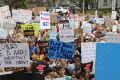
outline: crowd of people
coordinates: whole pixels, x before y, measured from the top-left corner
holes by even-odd
[[[106,34],[109,32],[112,32],[112,28],[108,28],[110,27],[105,25],[107,24],[97,24],[95,18],[95,16],[91,18],[90,15],[86,15],[86,16],[83,21],[89,21],[86,23],[89,23],[93,25],[91,34],[85,33],[80,34],[76,35],[75,36],[74,42],[70,42],[76,45],[75,46],[73,54],[73,59],[71,60],[61,59],[57,59],[47,58],[48,50],[49,47],[39,47],[38,42],[44,41],[48,41],[51,40],[49,36],[49,34],[46,34],[47,30],[39,31],[39,36],[35,37],[30,37],[29,35],[28,39],[25,39],[23,35],[22,37],[21,29],[14,28],[13,33],[14,34],[9,34],[9,29],[8,31],[8,35],[6,39],[2,39],[1,38],[0,43],[27,43],[29,44],[30,62],[31,66],[30,67],[26,67],[26,71],[24,72],[32,73],[32,67],[33,62],[43,62],[48,64],[49,66],[48,70],[47,68],[47,73],[45,75],[45,79],[48,80],[57,80],[55,79],[63,80],[61,79],[70,80],[94,80],[94,75],[96,74],[89,74],[88,72],[82,73],[81,72],[81,65],[82,61],[81,54],[81,43],[94,42],[107,42]],[[50,25],[52,25],[56,26],[56,29],[58,34],[56,39],[59,40],[59,27],[58,23],[54,23]],[[120,33],[119,29],[118,29],[120,25],[119,17],[118,13],[116,19],[118,22],[118,27],[116,31],[116,33]],[[79,28],[83,29],[82,28],[82,21],[79,20]],[[67,18],[66,18],[68,14],[66,14],[66,16],[59,14],[59,15],[67,20]],[[5,68],[1,68],[0,71],[3,72],[5,71]],[[111,17],[110,13],[109,13],[105,16]],[[103,18],[103,16],[101,15],[99,15],[98,18]],[[79,17],[82,17],[80,14]]]

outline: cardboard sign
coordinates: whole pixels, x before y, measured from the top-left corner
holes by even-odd
[[[13,28],[16,27],[16,23],[13,22],[13,19],[4,19],[1,24],[1,28],[7,30],[7,29],[11,30],[15,29]]]
[[[114,24],[115,25],[116,25],[115,21],[112,19],[108,17],[105,17],[106,25],[107,27],[112,28]]]
[[[81,26],[83,26],[83,32],[86,33],[91,34],[92,31],[91,24],[87,23],[86,24]]]
[[[58,14],[57,13],[53,13],[51,14],[50,15],[50,23],[56,23],[57,18],[56,20],[56,18]]]
[[[77,28],[78,28],[78,15],[71,15],[70,18],[69,23],[72,23],[74,25],[74,29]]]
[[[30,34],[31,36],[35,35],[35,36],[39,34],[38,24],[24,24],[24,25],[21,25],[21,30],[24,36],[29,36]],[[24,35],[24,31],[26,31],[27,32],[27,34]],[[27,31],[29,31],[28,33]],[[26,30],[28,30],[26,31]],[[34,32],[34,34],[33,33]],[[28,34],[29,33],[29,34]]]
[[[117,11],[112,11],[112,14],[111,19],[116,19],[116,17]]]
[[[119,78],[118,74],[120,74],[120,72],[118,71],[120,67],[119,62],[120,60],[119,55],[120,57],[119,51],[120,49],[119,48],[120,44],[110,43],[97,43],[96,52],[97,56],[96,54],[96,60],[95,75],[95,80],[110,80],[108,79],[115,80],[119,80]],[[117,77],[112,77],[115,76]]]
[[[50,34],[50,39],[56,39],[56,34]]]
[[[75,45],[70,43],[61,42],[61,41],[50,40],[49,43],[48,56],[48,58],[63,59],[65,59],[72,60],[72,59],[74,48]]]
[[[8,34],[8,31],[6,30],[4,30],[0,28],[0,39],[6,39]]]
[[[42,74],[46,74],[49,64],[48,63],[38,62],[33,62],[32,71],[32,73],[41,72]]]
[[[82,63],[87,63],[93,61],[93,66],[92,73],[95,73],[95,65],[96,51],[96,43],[81,43],[81,53],[82,59]]]
[[[100,24],[98,23],[103,24],[104,24],[104,18],[96,18],[96,23]]]
[[[76,35],[84,33],[82,32],[84,31],[80,29],[82,28],[78,28],[74,29],[75,36]]]
[[[34,11],[35,16],[36,15],[40,14],[40,11],[46,11],[46,7],[35,7],[33,13]]]
[[[89,62],[89,63],[82,64],[81,71],[81,73],[84,73],[88,72],[88,73],[92,72],[93,64],[93,62]]]
[[[59,34],[60,41],[67,42],[74,42],[74,29],[73,24],[59,24],[59,30],[60,36]]]
[[[26,67],[30,66],[30,62],[29,51],[29,47],[27,43],[15,43],[13,44],[0,44],[0,67]]]
[[[40,28],[43,29],[50,29],[50,16],[49,12],[40,12]]]
[[[38,43],[39,47],[48,47],[49,45],[49,41],[39,41]]]

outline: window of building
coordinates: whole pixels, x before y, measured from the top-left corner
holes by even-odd
[[[104,2],[103,6],[107,6],[107,0],[104,0]]]

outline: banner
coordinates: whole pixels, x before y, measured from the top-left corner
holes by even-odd
[[[58,14],[57,13],[53,13],[51,14],[50,15],[50,23],[56,23],[57,18],[56,20],[56,18]]]
[[[120,43],[120,34],[111,32],[109,32],[106,34],[107,40],[107,42],[110,43]]]
[[[35,36],[39,34],[38,24],[23,24],[25,25],[21,25],[21,30],[23,34],[25,37],[30,36]]]
[[[8,34],[8,31],[6,30],[4,30],[0,28],[0,39],[6,39]]]
[[[33,62],[32,71],[32,73],[41,72],[42,74],[46,74],[47,72],[47,71],[49,64],[48,63],[38,62]]]
[[[70,43],[63,42],[59,41],[51,40],[49,42],[48,57],[49,58],[61,59],[65,59],[72,60],[74,48],[75,45]]]
[[[95,67],[96,65],[95,70],[95,80],[110,80],[108,79],[115,80],[119,80],[119,76],[120,72],[118,71],[120,67],[119,63],[120,59],[120,54],[119,53],[120,47],[119,49],[120,44],[114,43],[97,43],[96,50],[96,63]],[[112,77],[115,76],[117,77]]]
[[[81,43],[81,51],[82,63],[87,63],[93,61],[93,66],[92,73],[95,73],[95,65],[96,51],[96,43]]]
[[[50,29],[50,16],[49,12],[40,12],[40,28],[43,29]]]
[[[56,34],[50,34],[50,39],[56,39]]]
[[[59,34],[60,41],[67,42],[74,42],[74,29],[73,24],[59,24],[59,32],[60,36]]]
[[[78,28],[78,15],[71,15],[69,21],[70,24],[71,22],[74,26],[74,30],[76,28]]]
[[[87,72],[89,73],[92,72],[93,64],[93,62],[88,62],[90,63],[86,63],[82,64],[81,71],[82,75],[83,74]]]
[[[30,66],[30,62],[29,51],[29,47],[27,43],[12,43],[10,44],[0,44],[0,65],[1,69],[3,66],[4,68],[7,67],[26,67]]]
[[[39,47],[48,47],[49,43],[49,41],[39,41],[38,43]]]
[[[83,32],[86,33],[91,34],[92,31],[91,24],[87,23],[86,24],[81,26],[83,26]]]
[[[29,23],[29,20],[33,19],[32,18],[32,11],[30,10],[26,10],[20,9],[22,10],[12,10],[12,17],[14,21],[14,22],[18,22]]]
[[[106,25],[107,26],[110,28],[114,27],[112,26],[115,25],[116,25],[115,20],[112,19],[108,17],[105,17]]]
[[[36,15],[40,14],[40,11],[46,11],[46,7],[35,7],[33,13],[34,11],[34,15]]]
[[[16,27],[16,23],[13,22],[13,19],[3,19],[1,24],[1,28],[7,30],[7,29],[11,30],[15,29],[13,28]]]
[[[104,18],[96,18],[96,23],[100,24],[98,23],[103,24],[104,24]]]

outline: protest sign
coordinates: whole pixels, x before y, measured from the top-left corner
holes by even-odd
[[[39,41],[38,43],[39,47],[48,47],[49,43],[49,41]]]
[[[40,12],[40,28],[43,29],[50,29],[50,16],[49,12]]]
[[[40,20],[40,16],[36,16],[35,20]]]
[[[61,59],[65,59],[72,60],[72,59],[74,48],[75,45],[70,43],[63,42],[59,41],[51,40],[49,42],[48,57],[49,58]]]
[[[73,24],[59,24],[59,30],[60,36],[59,34],[60,41],[67,42],[74,42],[74,29]]]
[[[73,29],[78,28],[78,15],[71,15],[69,19],[69,23],[71,23],[75,26],[72,26],[75,28]]]
[[[33,62],[32,71],[32,73],[41,72],[43,73],[41,74],[46,74],[49,64],[48,63],[38,62]]]
[[[59,23],[61,19],[61,17],[60,16],[56,16],[57,19],[56,20],[57,23]]]
[[[87,63],[93,61],[93,66],[92,73],[95,73],[95,65],[96,51],[96,43],[81,43],[81,53],[82,59],[82,63]]]
[[[111,19],[116,19],[116,17],[117,11],[112,11],[112,14]]]
[[[113,26],[112,31],[113,32],[117,32],[117,26]]]
[[[56,39],[56,34],[50,34],[50,39]]]
[[[40,20],[30,20],[31,25],[33,23],[40,23]]]
[[[27,37],[28,36],[35,36],[39,34],[38,24],[23,24],[25,25],[21,25],[21,30],[23,34],[23,35]]]
[[[96,48],[96,63],[95,67],[96,65],[95,70],[95,80],[110,80],[108,79],[115,80],[119,80],[119,76],[120,72],[118,71],[120,67],[119,62],[120,60],[119,55],[120,57],[119,51],[120,49],[119,48],[120,44],[110,43],[97,43]],[[117,76],[115,77],[112,76]]]
[[[7,67],[9,68],[4,68],[6,72],[11,71],[14,73],[19,72],[25,72],[27,70],[23,67]]]
[[[84,31],[80,29],[82,28],[78,28],[74,29],[75,36],[76,35],[84,33],[82,32]]]
[[[90,63],[85,63],[83,64],[82,62],[81,73],[83,74],[87,72],[89,73],[92,72],[93,64],[93,62],[88,62]]]
[[[53,13],[51,14],[50,15],[50,23],[56,23],[57,18],[56,20],[56,18],[58,14],[57,13]]]
[[[82,24],[81,28],[83,29],[83,26],[86,25],[88,21],[83,21]]]
[[[104,24],[104,18],[96,18],[96,23],[100,24],[98,23],[103,24]]]
[[[81,26],[83,26],[83,32],[86,33],[91,34],[92,28],[91,29],[91,24],[87,23],[86,24]]]
[[[97,18],[97,9],[95,12],[95,18]]]
[[[107,38],[107,42],[110,43],[120,43],[120,34],[111,32],[109,32],[106,34]]]
[[[40,14],[40,11],[46,11],[46,7],[35,7],[33,13],[34,11],[34,15],[36,15]]]
[[[105,17],[106,25],[107,26],[110,28],[114,27],[112,26],[117,24],[115,22],[113,19],[112,19],[108,17]]]
[[[29,51],[29,47],[27,43],[21,43],[23,44],[19,43],[11,43],[9,44],[0,44],[0,67],[6,67],[4,68],[9,67],[26,67],[30,66],[30,62]]]
[[[13,22],[13,19],[4,19],[1,24],[1,28],[7,30],[7,29],[11,30],[15,29],[13,28],[16,27],[16,23]]]
[[[6,39],[8,34],[8,31],[6,30],[4,30],[0,28],[0,39]]]
[[[56,26],[50,26],[50,29],[47,30],[46,34],[57,34],[57,30]]]

